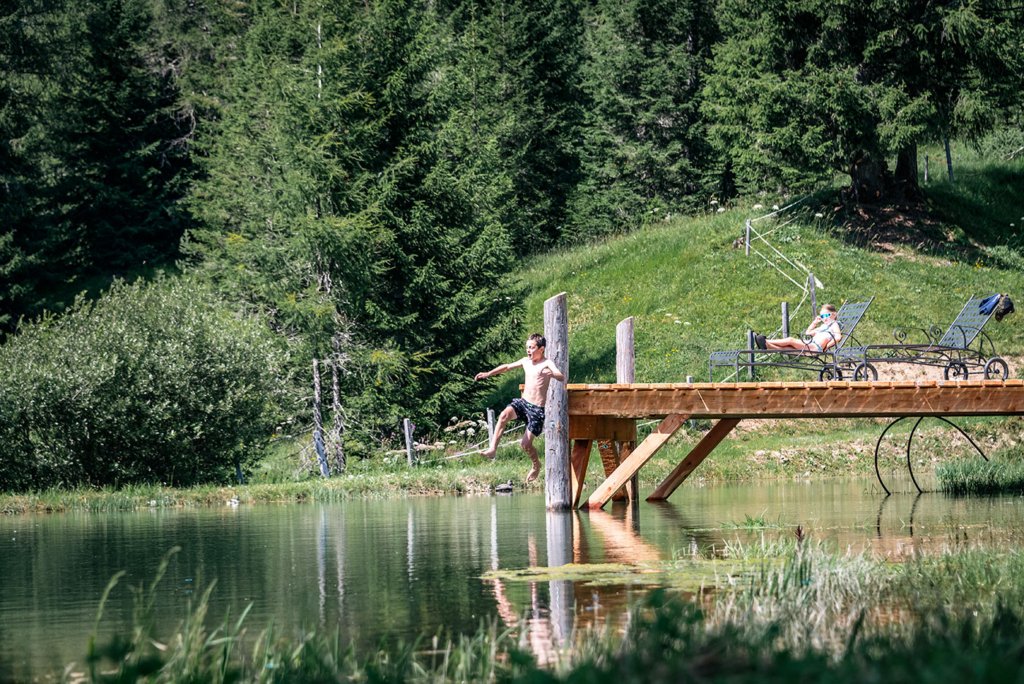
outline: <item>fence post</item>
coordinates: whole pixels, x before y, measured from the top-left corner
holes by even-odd
[[[749,256],[750,250],[750,240],[751,228],[752,228],[750,219],[747,219],[746,222],[745,245],[745,256]]]
[[[756,346],[754,342],[754,332],[751,330],[747,330],[747,349],[752,352]],[[748,365],[748,379],[753,380],[754,378],[754,369],[752,364],[754,363],[754,354],[750,353],[748,356],[748,362],[752,365]],[[737,377],[737,383],[739,380]]]
[[[403,428],[405,439],[408,465],[412,467],[415,463],[415,459],[413,447],[413,428],[410,419],[406,418],[403,421]]]
[[[332,374],[332,402],[333,420],[332,443],[331,448],[336,472],[343,473],[347,468],[347,460],[343,449],[344,421],[340,400],[340,391],[338,365],[336,360],[332,360],[331,364]]]
[[[314,437],[314,446],[316,453],[321,474],[324,478],[329,476],[329,470],[327,462],[323,438],[323,431],[321,407],[321,386],[319,366],[317,360],[313,358],[314,394],[314,404],[313,408],[314,426],[313,439]]]
[[[817,315],[818,309],[816,302],[816,293],[815,284],[816,280],[812,272],[808,275],[809,281],[810,296],[811,300],[812,315]]]
[[[545,468],[546,506],[548,510],[569,510],[572,505],[572,495],[570,479],[570,449],[568,427],[568,394],[565,382],[551,380],[547,390],[545,438]],[[569,374],[568,349],[567,293],[563,292],[544,301],[544,333],[547,343],[547,356],[568,381]]]
[[[693,382],[693,377],[691,376],[686,376],[686,380],[687,384],[692,384]],[[691,430],[696,428],[695,427],[695,421],[694,419],[690,419],[690,426]]]
[[[950,184],[954,182],[953,168],[951,156],[951,152],[949,139],[945,139],[944,143],[945,145],[945,152],[948,172]]]
[[[789,326],[789,313],[788,302],[784,301],[781,303],[782,319],[782,337],[790,337]]]
[[[926,154],[925,157],[924,181],[927,184],[929,180],[929,155]]]
[[[486,412],[486,416],[488,435],[488,445],[493,439],[495,427],[495,413],[492,408],[488,408]]]

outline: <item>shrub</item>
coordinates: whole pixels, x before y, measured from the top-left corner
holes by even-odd
[[[161,280],[152,284],[117,284],[95,303],[80,298],[61,318],[47,317],[23,327],[0,351],[0,488],[7,490],[76,484],[111,485],[150,482],[184,485],[226,479],[239,464],[244,470],[258,460],[272,428],[272,404],[278,392],[280,355],[258,321],[229,313],[208,291],[190,280]]]

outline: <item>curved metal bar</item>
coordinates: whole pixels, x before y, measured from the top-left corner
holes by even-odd
[[[917,482],[913,472],[911,461],[911,447],[913,438],[917,428],[925,417],[920,417],[916,422],[910,433],[907,444],[907,466],[913,482],[919,493],[923,493],[923,491]],[[966,438],[984,460],[989,460],[985,454],[969,435],[964,430],[954,423],[942,416],[933,416],[946,423],[955,429]],[[876,475],[877,473],[877,446],[876,448]]]
[[[944,417],[938,416],[934,417],[941,420],[956,429],[964,436],[977,451],[982,458],[987,461],[989,460],[982,450],[980,448],[966,432],[957,425]]]
[[[920,495],[923,491],[917,482],[912,469],[911,460],[911,446],[915,431],[923,419],[921,416],[916,422],[910,432],[907,444],[907,466],[913,483],[918,491]]]
[[[886,433],[895,425],[899,422],[909,417],[907,415],[903,417],[897,418],[886,427],[881,434],[876,443],[874,462],[876,472],[876,476],[886,495],[891,495],[892,493],[885,484],[880,474],[878,463],[878,458],[880,445]]]

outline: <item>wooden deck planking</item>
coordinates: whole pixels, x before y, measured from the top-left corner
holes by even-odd
[[[570,416],[596,416],[603,415],[638,418],[684,414],[699,418],[776,418],[1018,415],[1024,414],[1024,380],[993,381],[859,382],[751,383],[638,384],[628,385],[568,385]]]

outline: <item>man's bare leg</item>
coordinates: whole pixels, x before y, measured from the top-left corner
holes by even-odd
[[[483,456],[493,460],[496,458],[496,454],[497,446],[508,422],[516,418],[515,410],[510,406],[505,408],[499,416],[495,429],[493,437],[487,450],[483,452]]]
[[[532,462],[532,467],[527,476],[526,481],[528,483],[536,480],[539,476],[541,465],[539,460],[537,451],[533,444],[534,434],[527,429],[523,438],[520,444],[529,456]]]

